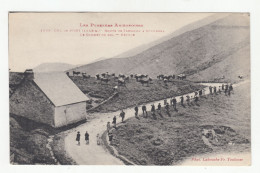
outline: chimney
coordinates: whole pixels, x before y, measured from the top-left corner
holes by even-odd
[[[34,78],[34,74],[33,69],[26,69],[24,73],[25,78],[29,80],[33,80]]]

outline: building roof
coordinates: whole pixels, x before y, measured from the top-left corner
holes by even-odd
[[[66,74],[62,73],[58,73],[52,72],[54,73],[35,73],[34,76],[34,81],[38,86],[45,94],[51,101],[55,106],[61,106],[76,103],[85,101],[90,99],[73,83],[73,82]]]

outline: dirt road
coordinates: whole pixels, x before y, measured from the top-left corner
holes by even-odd
[[[66,133],[68,133],[65,139],[65,147],[66,151],[74,160],[77,164],[82,165],[123,165],[124,163],[120,160],[113,156],[100,145],[97,145],[96,139],[96,135],[98,134],[102,135],[106,129],[106,125],[108,121],[112,122],[112,118],[116,115],[118,124],[121,120],[119,116],[120,111],[110,113],[97,113],[90,115],[96,118],[71,130]],[[134,108],[129,108],[124,110],[126,114],[125,120],[134,116]],[[88,145],[85,144],[84,135],[87,130],[90,136],[90,144]],[[77,145],[76,138],[76,134],[79,130],[81,134],[81,145]],[[151,104],[154,103],[156,107],[159,102],[163,106],[163,100],[145,104],[150,111]],[[219,86],[222,84],[216,83],[212,83],[203,85],[210,86]],[[235,87],[249,81],[245,81],[238,84],[234,84],[233,87]],[[205,94],[209,94],[209,89],[207,86]],[[194,96],[194,92],[189,94],[183,95],[185,96],[187,95]],[[176,97],[178,103],[180,101],[180,97]],[[141,104],[139,110],[139,114],[141,114]],[[166,99],[169,103],[170,98]]]

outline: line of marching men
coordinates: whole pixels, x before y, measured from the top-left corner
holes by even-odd
[[[222,86],[219,86],[218,90],[216,86],[213,86],[215,87],[209,86],[209,88],[210,94],[214,94],[213,93],[215,94],[219,93],[220,95],[223,90],[226,96],[230,96],[232,91],[233,91],[233,86],[231,83],[230,85],[226,84],[227,85],[222,84]]]
[[[221,94],[224,90],[224,92],[226,96],[230,96],[232,91],[233,91],[233,87],[232,84],[228,85],[229,84],[223,84],[217,88],[216,86],[212,87],[213,86],[209,86],[209,94],[213,95],[214,94]],[[187,105],[190,105],[193,101],[197,104],[198,100],[199,102],[199,97],[201,97],[206,96],[206,92],[205,94],[206,89],[202,89],[194,92],[194,97],[189,95],[186,95],[186,99]],[[164,104],[165,108],[167,114],[169,114],[170,105],[173,106],[174,111],[178,111],[177,108],[177,101],[176,97],[172,97],[170,100],[170,104],[167,101],[167,99],[164,100]],[[156,109],[159,114],[161,114],[162,107],[161,103],[158,103],[157,108],[157,110],[154,104],[151,105],[151,114],[155,119],[156,117]],[[107,122],[107,130],[110,143],[113,139],[113,135],[111,131],[111,126],[110,122]],[[145,104],[140,108],[142,109],[143,117],[146,118],[148,117],[148,114],[146,105]],[[138,115],[139,109],[137,104],[134,108],[136,118],[139,119],[139,113]],[[121,117],[121,121],[124,122],[125,117],[125,113],[122,109],[119,116]],[[116,129],[117,120],[116,116],[114,116],[112,122],[113,127]],[[185,105],[184,102],[184,97],[183,94],[180,98],[180,103],[183,107]],[[85,134],[85,139],[88,145],[89,141],[89,135],[87,131]],[[100,142],[100,137],[98,133],[97,138],[97,143],[99,146]],[[76,141],[77,140],[79,142],[80,135],[79,132],[78,132]]]
[[[221,94],[223,90],[226,96],[230,96],[231,92],[233,91],[233,87],[232,84],[228,85],[229,84],[223,84],[218,88],[218,90],[216,86],[212,87],[213,86],[209,86],[209,94]],[[199,96],[200,97],[206,96],[206,89],[202,89],[198,91],[196,91],[194,92],[194,96],[186,95],[186,99],[187,105],[189,105],[194,101],[196,105],[199,100]],[[177,101],[176,97],[172,97],[170,100],[170,105],[167,101],[167,99],[164,100],[164,104],[167,115],[169,113],[170,106],[173,106],[173,108],[175,111],[179,111],[177,109]],[[154,104],[151,105],[151,114],[155,119],[156,117],[156,109],[158,113],[161,114],[162,107],[161,103],[158,103],[157,108],[157,110]],[[140,108],[142,109],[143,117],[146,118],[148,117],[148,114],[146,105],[145,104]],[[110,133],[111,125],[110,127],[110,122],[107,123],[107,128],[109,139],[110,143],[111,142],[113,137],[112,133]],[[137,104],[134,108],[136,118],[139,119],[138,113],[139,111],[138,105]],[[123,119],[120,121],[124,122],[125,114],[124,110],[122,110],[119,116]],[[180,103],[183,107],[185,105],[184,102],[184,97],[183,94],[180,98]],[[114,128],[116,128],[116,116],[114,116],[113,119],[112,123]]]

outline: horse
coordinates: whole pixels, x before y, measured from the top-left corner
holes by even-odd
[[[118,81],[118,86],[126,86],[126,83],[124,79],[123,78],[119,78]]]
[[[129,82],[129,76],[126,76],[125,78],[126,79],[124,80]]]
[[[96,76],[97,80],[100,80],[100,75],[98,73]]]
[[[220,81],[221,79],[225,79],[225,78],[224,74],[223,76],[218,78],[214,78],[214,81]]]
[[[110,79],[106,78],[101,77],[100,79],[102,84],[102,82],[108,83],[110,81],[108,80]]]
[[[73,76],[76,75],[78,76],[80,73],[80,72],[73,71]]]
[[[137,82],[141,80],[145,75],[139,74],[138,73],[135,77]]]
[[[119,74],[119,78],[125,78],[125,75],[121,74]]]
[[[87,78],[85,79],[90,78],[90,75],[86,75],[86,73],[82,73],[83,79]]]
[[[181,74],[177,76],[177,79],[182,80],[186,79],[186,75],[185,74]]]
[[[157,77],[159,80],[164,78],[164,75],[162,74],[158,75]]]
[[[169,81],[171,77],[172,79],[172,77],[170,74],[169,76],[165,76],[164,75],[163,80],[166,79]]]
[[[104,79],[106,75],[106,73],[103,73],[101,75]]]
[[[147,84],[147,87],[150,81],[150,78],[144,78],[143,80],[143,78],[140,80],[139,81],[142,85],[143,86],[145,84]]]
[[[166,78],[164,78],[163,81],[165,85],[166,86],[168,85],[166,84],[170,81]]]
[[[114,78],[114,82],[115,81],[119,79],[116,75]]]

